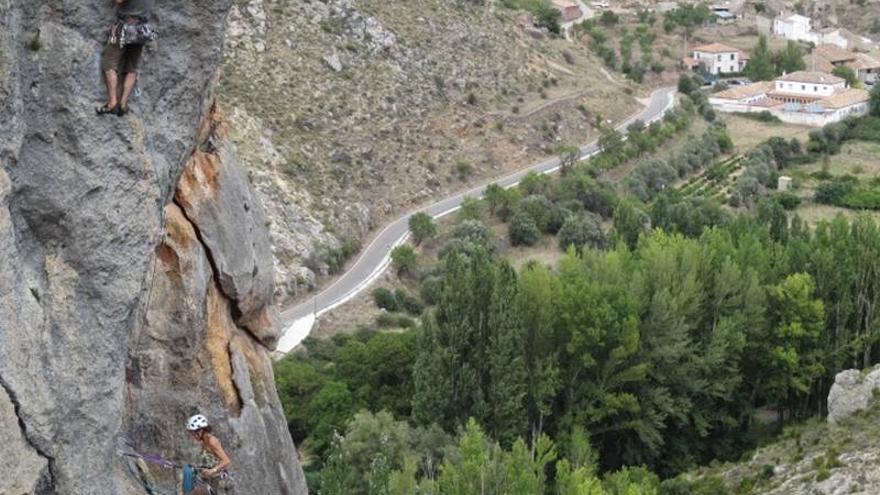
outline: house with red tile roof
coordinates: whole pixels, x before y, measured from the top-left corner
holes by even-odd
[[[848,87],[844,79],[824,72],[798,71],[777,78],[773,81],[765,81],[745,86],[739,86],[710,95],[709,101],[717,111],[728,112],[769,112],[785,122],[796,124],[819,127],[852,116],[859,116],[867,114],[869,110],[869,94],[866,90]]]

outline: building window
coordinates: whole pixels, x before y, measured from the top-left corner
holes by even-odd
[[[801,90],[806,90],[806,86],[805,85],[801,85]]]
[[[717,61],[721,61],[722,59],[722,55],[718,54],[720,55],[717,55]]]
[[[731,54],[730,56],[730,60],[735,60],[735,54]]]
[[[818,92],[819,87],[818,86],[814,86],[814,92]]]

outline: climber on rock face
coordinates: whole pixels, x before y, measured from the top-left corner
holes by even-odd
[[[187,429],[194,439],[198,440],[202,445],[200,465],[212,467],[202,470],[200,475],[211,489],[209,493],[222,494],[231,494],[232,479],[227,469],[231,464],[231,460],[225,452],[219,439],[214,436],[205,416],[198,414],[189,418],[187,422]]]
[[[109,36],[101,57],[101,67],[107,90],[107,102],[95,110],[99,115],[112,114],[123,116],[128,112],[128,100],[135,86],[140,58],[145,44],[153,39],[154,31],[148,21],[154,5],[154,0],[113,0],[116,6],[117,20],[110,29]],[[122,75],[122,86],[120,94],[120,75]]]

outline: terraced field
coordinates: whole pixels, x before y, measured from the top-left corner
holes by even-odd
[[[697,197],[716,198],[722,200],[726,200],[728,190],[736,181],[742,167],[743,155],[735,155],[704,169],[701,173],[691,178],[679,188],[679,192],[685,197]]]

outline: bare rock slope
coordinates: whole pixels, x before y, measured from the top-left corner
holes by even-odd
[[[116,454],[117,437],[126,437],[142,449],[178,461],[195,462],[199,447],[184,433],[185,418],[198,411],[207,415],[230,453],[240,493],[306,494],[305,483],[276,393],[268,355],[277,337],[271,316],[273,275],[265,216],[237,162],[222,115],[214,110],[213,89],[222,57],[225,21],[232,0],[170,0],[158,2],[156,15],[162,38],[145,53],[140,97],[128,117],[95,117],[93,108],[103,98],[98,65],[105,27],[112,18],[112,2],[51,2],[47,0],[0,0],[0,494],[145,494],[140,474]],[[151,472],[158,485],[174,483],[174,472]]]
[[[422,204],[547,158],[559,144],[587,143],[599,135],[593,125],[606,119],[619,120],[638,108],[631,86],[605,70],[584,42],[568,42],[535,28],[527,14],[490,2],[419,0],[324,0],[320,1],[238,0],[229,18],[229,40],[219,92],[228,108],[232,134],[268,212],[277,277],[276,286],[280,296],[300,296],[321,282],[320,276],[340,270],[340,259],[352,254],[368,232],[388,219]]]
[[[694,476],[718,476],[724,481],[731,493],[746,493],[766,495],[840,495],[847,494],[872,495],[880,493],[880,405],[876,396],[879,368],[867,370],[847,370],[837,374],[828,398],[828,421],[819,418],[787,427],[778,441],[761,447],[745,462],[717,465],[699,470]]]

